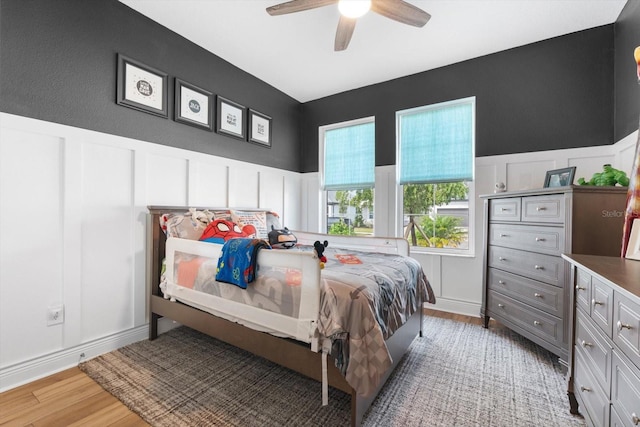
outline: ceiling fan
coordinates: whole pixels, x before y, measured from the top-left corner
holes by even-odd
[[[381,15],[399,22],[417,27],[423,27],[432,16],[419,8],[403,0],[293,0],[269,7],[265,10],[272,16],[274,16],[309,10],[337,3],[341,14],[337,29],[334,47],[334,51],[341,51],[346,49],[354,32],[357,18],[365,14],[370,10]]]

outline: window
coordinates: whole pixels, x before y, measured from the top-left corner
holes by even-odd
[[[396,112],[397,146],[397,173],[402,210],[402,233],[413,247],[423,247],[438,251],[453,252],[466,252],[473,248],[470,238],[471,215],[470,196],[473,192],[475,133],[475,97]]]
[[[373,210],[375,174],[375,126],[374,117],[320,127],[320,162],[321,180],[326,209],[323,227],[330,234],[346,234],[373,235]]]

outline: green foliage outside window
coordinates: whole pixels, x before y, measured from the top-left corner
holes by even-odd
[[[455,200],[466,200],[468,196],[468,186],[463,182],[455,182],[453,183],[423,184],[407,184],[403,186],[403,201],[404,215],[408,217],[409,221],[405,228],[404,236],[411,245],[438,248],[454,248],[459,246],[467,237],[468,232],[460,227],[461,219],[457,217],[442,215],[434,215],[435,206],[444,206]],[[417,220],[418,216],[422,219]]]

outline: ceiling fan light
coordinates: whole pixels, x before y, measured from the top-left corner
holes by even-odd
[[[340,13],[345,17],[354,19],[362,16],[368,12],[371,6],[371,0],[339,0],[338,6]]]

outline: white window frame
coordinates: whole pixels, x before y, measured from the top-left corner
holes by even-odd
[[[437,248],[414,246],[410,246],[411,253],[471,257],[475,257],[475,237],[477,233],[475,220],[476,214],[476,195],[475,182],[477,178],[475,177],[476,113],[476,97],[469,97],[460,99],[402,110],[396,112],[396,213],[397,217],[396,222],[396,237],[404,238],[404,218],[403,195],[403,186],[400,182],[400,128],[399,124],[402,115],[441,108],[462,103],[471,102],[473,106],[472,127],[473,125],[472,139],[472,173],[475,178],[471,181],[466,181],[468,186],[469,220],[468,243],[468,249],[446,248]]]
[[[331,130],[341,128],[354,126],[369,123],[375,123],[375,116],[371,116],[322,126],[318,127],[319,149],[319,199],[320,197],[319,204],[320,208],[319,217],[319,230],[327,230],[327,201],[326,190],[323,191],[325,158],[325,133]],[[375,199],[375,191],[374,194],[374,207],[376,202]],[[374,236],[375,234],[375,222],[374,224]]]

